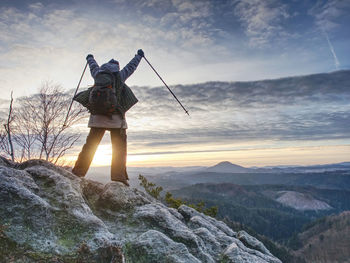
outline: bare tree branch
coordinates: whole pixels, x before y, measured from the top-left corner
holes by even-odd
[[[80,135],[72,131],[72,125],[76,124],[78,121],[87,116],[87,110],[77,104],[74,104],[68,117],[64,127],[63,124],[69,104],[70,105],[71,99],[69,95],[63,92],[61,87],[48,82],[44,82],[38,93],[27,97],[18,98],[18,103],[19,107],[16,108],[16,116],[14,126],[16,132],[14,138],[16,145],[20,150],[21,155],[18,159],[25,159],[35,158],[44,159],[54,163],[58,163],[65,153],[73,147],[74,143],[78,140]]]
[[[10,157],[10,150],[8,140],[7,134],[5,130],[0,130],[0,148],[2,152],[2,156],[3,154],[7,155],[3,157]],[[1,126],[0,128],[2,128]]]
[[[10,103],[8,116],[7,123],[3,125],[7,134],[8,139],[9,153],[10,156],[12,161],[14,161],[14,149],[11,135],[12,130],[11,129],[11,125],[10,125],[13,120],[12,112],[13,98],[13,93],[11,90],[11,99]]]

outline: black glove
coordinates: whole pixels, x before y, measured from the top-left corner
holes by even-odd
[[[138,55],[142,57],[144,57],[144,53],[142,49],[139,49],[137,52]]]
[[[87,61],[89,58],[93,58],[93,55],[92,54],[88,54],[86,58]]]

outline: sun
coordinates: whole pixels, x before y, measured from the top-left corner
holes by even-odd
[[[107,166],[111,165],[112,155],[112,145],[110,144],[105,144],[103,145],[99,145],[94,156],[91,166]],[[128,155],[127,158],[127,164],[132,166],[133,165],[140,165],[144,163],[145,162],[149,161],[149,159],[154,159],[154,157],[153,156],[137,155]]]
[[[112,148],[111,144],[102,144],[100,145],[99,145],[94,156],[91,166],[106,166],[111,165],[112,152]]]

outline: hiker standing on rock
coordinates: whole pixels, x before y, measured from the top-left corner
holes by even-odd
[[[81,103],[88,108],[91,113],[88,124],[90,131],[86,139],[86,142],[79,155],[72,172],[79,177],[84,177],[88,170],[98,146],[106,130],[110,130],[112,149],[111,180],[121,182],[128,186],[128,177],[126,169],[127,145],[127,137],[126,133],[127,125],[125,118],[125,112],[135,104],[137,100],[129,87],[125,85],[125,81],[136,69],[145,53],[140,49],[135,56],[123,69],[119,71],[119,62],[113,59],[99,67],[92,54],[90,54],[86,57],[90,70],[91,74],[95,81],[94,86],[88,90],[77,95],[74,99]]]

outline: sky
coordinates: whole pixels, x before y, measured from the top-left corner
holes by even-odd
[[[246,166],[257,166],[287,164],[310,164],[349,161],[350,145],[349,111],[349,94],[348,75],[331,75],[327,81],[328,85],[321,88],[318,82],[305,82],[297,78],[278,82],[279,78],[337,71],[350,69],[350,0],[299,1],[263,0],[126,0],[76,1],[72,0],[52,1],[29,1],[1,0],[0,8],[0,100],[6,104],[12,89],[15,98],[34,94],[43,82],[49,80],[59,84],[67,91],[75,88],[82,72],[87,54],[93,54],[100,65],[112,58],[117,59],[122,67],[132,58],[139,48],[143,49],[147,58],[171,87],[191,113],[188,118],[146,63],[142,61],[135,73],[126,82],[133,88],[140,102],[127,113],[129,149],[128,164],[134,166],[163,166],[212,165],[220,161],[229,161]],[[111,150],[108,136],[105,137],[95,157],[93,165],[108,165]],[[75,159],[87,131],[86,120],[78,126],[83,138],[69,157]],[[86,73],[81,84],[82,89],[94,83],[92,77]],[[278,79],[271,82],[253,82],[266,79]]]

